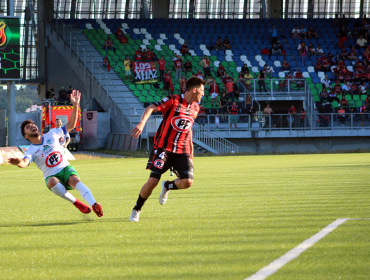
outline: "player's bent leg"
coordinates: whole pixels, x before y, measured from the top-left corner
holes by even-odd
[[[193,179],[190,178],[182,179],[179,178],[175,180],[175,183],[178,189],[186,189],[191,187],[193,183]]]
[[[85,201],[91,205],[93,210],[96,214],[99,217],[103,216],[103,212],[101,204],[96,202],[90,189],[82,183],[79,177],[75,175],[71,175],[68,179],[67,184],[71,187],[77,190],[83,198]]]
[[[65,199],[70,202],[83,213],[87,214],[91,212],[91,210],[88,206],[77,199],[70,193],[68,192],[64,186],[60,182],[57,178],[53,177],[52,177],[48,179],[47,184],[48,188],[55,194]]]

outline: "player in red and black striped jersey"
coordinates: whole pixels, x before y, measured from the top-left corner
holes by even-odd
[[[148,180],[141,189],[138,199],[129,220],[138,222],[141,209],[145,202],[151,194],[153,190],[158,184],[162,174],[164,174],[172,165],[178,178],[173,181],[162,181],[162,190],[159,197],[159,202],[163,205],[167,200],[169,190],[185,189],[191,187],[193,180],[193,165],[192,161],[193,153],[192,128],[194,122],[199,112],[199,104],[204,94],[205,81],[197,77],[191,77],[186,83],[186,90],[185,94],[165,97],[159,102],[153,104],[146,108],[140,122],[131,132],[132,137],[137,138],[142,132],[147,121],[153,112],[161,111],[163,115],[163,120],[158,129],[154,139],[154,147],[150,154],[146,168],[151,170],[150,176]]]

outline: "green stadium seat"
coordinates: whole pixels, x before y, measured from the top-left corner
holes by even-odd
[[[144,90],[143,85],[141,84],[137,84],[136,87],[137,90],[142,91]]]
[[[148,91],[144,90],[141,91],[141,96],[143,96],[147,97],[148,95]]]
[[[122,71],[120,67],[116,66],[115,68],[114,66],[114,71],[117,73],[121,73]]]
[[[101,34],[105,34],[105,31],[102,29],[97,29],[97,33]]]
[[[358,95],[353,95],[353,101],[358,102],[356,101],[360,101],[360,96]]]
[[[156,97],[156,92],[153,90],[149,90],[148,93],[149,95],[154,97],[155,95]]]
[[[103,34],[101,35],[102,39],[107,40],[108,39],[108,35],[107,34]]]
[[[125,79],[125,74],[126,73],[122,72],[119,74],[119,78],[123,80]]]
[[[147,96],[147,102],[152,103],[154,102],[154,98],[151,96]]]
[[[345,94],[345,99],[348,101],[352,101],[352,96],[347,94],[346,96]]]
[[[355,106],[358,108],[362,106],[363,104],[363,102],[361,101],[356,101]]]
[[[145,103],[146,102],[146,98],[143,96],[139,96],[138,100],[140,101],[138,102]]]
[[[339,108],[339,103],[337,101],[333,101],[332,103],[332,107],[335,108]]]
[[[129,84],[129,88],[131,91],[135,91],[136,89],[135,85],[131,84],[130,86]]]
[[[161,97],[159,96],[154,96],[154,102],[160,102],[161,101]]]
[[[144,87],[144,89],[148,91],[151,90],[151,85],[149,84],[145,84]]]
[[[136,90],[135,89],[133,94],[135,95],[133,96],[140,97],[141,95],[140,91]],[[130,86],[131,86],[131,85],[130,84]]]
[[[361,95],[361,100],[364,101],[366,100],[367,96],[368,95]]]

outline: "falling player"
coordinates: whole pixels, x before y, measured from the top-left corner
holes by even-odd
[[[130,221],[138,222],[141,210],[145,202],[149,197],[154,189],[158,184],[162,174],[163,174],[172,166],[179,178],[173,181],[162,181],[162,189],[159,198],[159,202],[162,206],[167,201],[169,190],[185,189],[191,187],[193,180],[193,166],[192,159],[193,155],[192,126],[199,111],[199,103],[204,95],[204,89],[205,81],[197,77],[191,77],[186,84],[186,92],[182,95],[176,95],[165,97],[159,102],[153,104],[146,108],[139,124],[131,131],[131,135],[135,138],[139,137],[148,119],[153,112],[159,111],[163,113],[163,120],[157,131],[154,141],[154,147],[149,157],[147,168],[151,170],[150,176],[148,180],[141,189],[138,199],[130,217]]]
[[[73,106],[73,110],[69,119],[68,123],[60,128],[54,128],[44,135],[42,137],[38,128],[32,120],[27,120],[22,123],[21,130],[23,137],[32,143],[27,150],[23,159],[11,158],[7,161],[12,164],[24,169],[33,161],[44,174],[44,178],[47,186],[53,193],[65,199],[70,202],[83,213],[87,214],[91,212],[90,207],[77,199],[67,190],[76,189],[87,202],[91,205],[93,210],[99,218],[103,216],[102,205],[96,202],[90,190],[81,182],[78,174],[65,158],[61,144],[69,131],[71,131],[76,125],[78,114],[79,101],[81,95],[79,91],[74,90],[70,97]]]

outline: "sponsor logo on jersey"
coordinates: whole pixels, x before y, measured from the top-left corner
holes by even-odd
[[[59,143],[62,143],[64,140],[64,138],[62,137],[59,138]]]
[[[50,148],[50,146],[49,145],[45,145],[43,149],[43,153],[44,152]]]
[[[45,161],[46,166],[50,168],[54,167],[61,163],[62,161],[62,154],[60,152],[56,151],[50,154],[49,154]]]
[[[52,142],[52,139],[48,139],[47,142],[47,144],[52,144],[53,140]]]
[[[163,104],[164,103],[168,101],[169,99],[170,98],[166,97],[162,99]]]
[[[171,123],[172,127],[176,130],[180,132],[186,132],[190,130],[192,126],[193,122],[193,120],[191,117],[185,116],[178,116],[173,118],[172,117]]]
[[[162,169],[164,166],[164,161],[162,160],[158,160],[160,159],[154,161],[154,166],[159,169]]]

